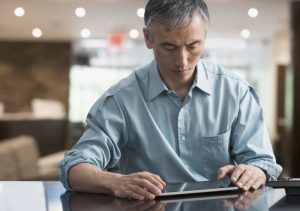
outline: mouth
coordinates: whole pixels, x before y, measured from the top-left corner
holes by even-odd
[[[184,72],[189,71],[192,69],[190,68],[185,68],[183,69],[174,69],[173,71],[177,73],[181,73]]]

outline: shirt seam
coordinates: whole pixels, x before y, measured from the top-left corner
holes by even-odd
[[[136,76],[135,75],[137,70],[134,70],[129,76],[123,79],[118,83],[116,84],[108,90],[109,95],[113,96],[118,94],[128,87],[132,86],[135,82],[136,84],[136,79],[135,81]],[[120,86],[120,82],[122,82],[122,80],[124,84],[125,82],[125,85]],[[124,80],[128,80],[128,82],[126,81]]]
[[[236,81],[243,83],[245,86],[250,87],[252,86],[249,83],[242,79],[234,75],[229,74],[224,72],[218,73],[211,69],[211,67],[207,68],[204,70],[213,75],[214,75],[227,77]]]

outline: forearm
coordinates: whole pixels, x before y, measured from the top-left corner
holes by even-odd
[[[121,175],[118,175],[120,174],[103,171],[99,168],[88,163],[82,163],[72,167],[69,171],[68,176],[68,181],[71,188],[77,191],[95,193],[103,193],[112,194],[111,189],[108,184],[112,184],[113,180]]]
[[[153,199],[160,194],[165,184],[158,175],[153,174],[149,172],[139,172],[125,175],[103,171],[89,163],[82,163],[72,167],[69,171],[68,176],[68,182],[71,188],[77,191],[93,193],[104,193],[113,195],[118,197],[125,198],[132,198],[141,200],[146,199]]]

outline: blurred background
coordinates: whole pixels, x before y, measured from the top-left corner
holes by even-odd
[[[150,62],[153,58],[152,52],[145,47],[142,33],[144,8],[147,0],[0,0],[0,170],[0,180],[58,180],[57,164],[62,159],[64,152],[76,142],[84,129],[86,116],[91,106],[105,90],[122,78],[127,76],[136,68]],[[300,81],[300,2],[295,0],[206,0],[210,11],[211,21],[208,31],[205,51],[202,58],[218,63],[246,80],[255,87],[263,108],[266,125],[269,132],[278,163],[285,167],[281,177],[300,177],[300,170],[296,164],[300,159],[300,110],[300,92],[297,92],[297,85]]]

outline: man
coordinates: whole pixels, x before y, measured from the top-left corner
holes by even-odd
[[[225,71],[220,67],[201,60],[209,18],[207,6],[203,0],[149,0],[145,10],[145,27],[143,31],[146,44],[149,49],[153,49],[155,60],[151,63],[137,70],[107,91],[94,105],[88,114],[85,132],[77,143],[66,155],[61,164],[61,179],[66,188],[81,191],[112,194],[117,197],[139,199],[151,199],[160,194],[166,182],[178,182],[212,180],[221,179],[228,175],[234,184],[245,190],[256,189],[265,184],[267,179],[272,180],[276,179],[281,171],[281,167],[276,164],[268,135],[264,126],[262,110],[254,90],[248,83]],[[118,163],[121,174],[105,171]]]

